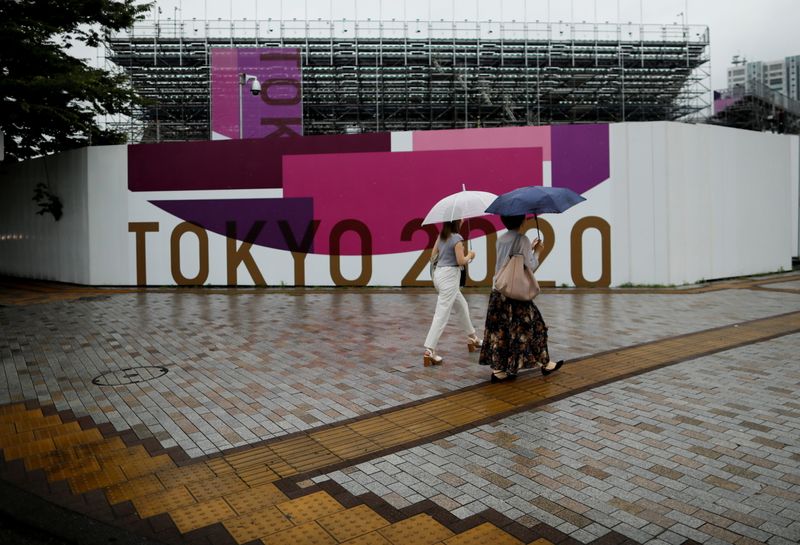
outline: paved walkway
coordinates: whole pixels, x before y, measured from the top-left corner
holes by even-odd
[[[0,446],[4,455],[3,478],[68,507],[164,542],[328,542],[385,543],[484,542],[488,540],[609,542],[795,542],[800,538],[796,504],[800,498],[800,406],[792,396],[800,380],[797,351],[800,328],[800,278],[786,275],[688,290],[549,291],[537,301],[550,328],[550,352],[571,362],[549,378],[528,372],[511,384],[490,385],[457,331],[447,330],[440,349],[448,361],[441,367],[423,368],[418,344],[428,327],[436,296],[425,290],[101,290],[35,283],[0,282],[0,348],[5,381],[0,392]],[[483,324],[487,294],[475,291],[467,296],[476,326]]]

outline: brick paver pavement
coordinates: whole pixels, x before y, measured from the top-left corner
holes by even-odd
[[[793,335],[708,356],[600,387],[548,405],[540,411],[526,412],[453,436],[315,478],[317,482],[332,478],[356,495],[372,491],[399,508],[428,499],[464,518],[490,507],[530,527],[544,521],[585,544],[613,530],[642,543],[683,543],[687,538],[702,543],[754,543],[787,544],[800,542],[800,402],[796,396],[800,386],[799,335]]]
[[[795,333],[800,300],[797,275],[690,290],[557,290],[536,300],[548,324],[552,355],[579,361],[547,381],[528,372],[511,388],[469,389],[485,382],[488,374],[466,350],[464,337],[450,325],[440,346],[446,365],[424,369],[419,354],[436,298],[427,290],[149,290],[132,292],[79,289],[76,296],[45,284],[16,299],[6,291],[0,311],[0,447],[7,464],[2,471],[54,500],[170,542],[244,543],[261,536],[265,542],[427,542],[435,535],[449,544],[475,542],[635,542],[782,543],[798,541],[800,486],[800,406],[794,396],[800,381]],[[622,380],[627,371],[682,360],[680,343],[694,343],[689,361]],[[488,294],[472,290],[467,296],[476,326],[481,329]],[[386,416],[399,432],[371,428],[374,415],[411,403],[423,403]],[[352,467],[340,462],[383,449],[393,451]],[[590,386],[593,381],[618,380],[554,402],[547,401]],[[435,414],[438,406],[445,410],[435,422],[419,421],[419,414]],[[520,402],[522,412],[496,420]],[[460,404],[480,399],[478,412]],[[698,336],[678,336],[735,324]],[[533,394],[541,402],[527,406],[524,397]],[[740,347],[698,358],[726,346]],[[579,370],[590,369],[589,383]]]
[[[309,291],[302,295],[251,290],[231,291],[224,294],[188,292],[120,294],[102,298],[17,307],[0,307],[0,359],[5,375],[4,387],[0,387],[0,404],[33,399],[113,424],[118,430],[131,429],[140,437],[156,437],[164,447],[180,446],[191,456],[207,454],[362,415],[461,388],[486,379],[489,371],[476,365],[477,355],[467,353],[464,337],[451,325],[446,330],[439,348],[447,363],[434,369],[421,367],[421,348],[435,304],[435,295],[426,290]],[[564,293],[544,294],[537,301],[550,330],[550,347],[553,357],[570,359],[610,349],[800,309],[800,297],[781,293],[744,289],[692,294]],[[110,381],[125,380],[121,370],[144,366],[164,366],[169,373],[157,379],[118,387],[94,386],[91,380],[111,372]],[[467,295],[475,325],[481,332],[488,295],[482,292]]]

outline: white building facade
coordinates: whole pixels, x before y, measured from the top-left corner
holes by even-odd
[[[727,83],[729,90],[738,87],[744,87],[748,90],[751,82],[756,81],[768,87],[772,90],[795,100],[800,100],[800,54],[773,61],[749,61],[743,60],[739,62],[734,58],[734,65],[729,67],[727,71]]]

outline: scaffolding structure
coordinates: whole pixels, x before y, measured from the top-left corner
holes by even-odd
[[[724,106],[707,121],[713,124],[757,131],[766,131],[787,134],[800,134],[800,102],[778,92],[758,80],[749,80],[746,85],[714,92],[716,106],[717,101],[722,101]]]
[[[210,51],[212,47],[297,47],[301,51],[304,134],[417,130],[568,123],[670,120],[698,121],[710,114],[709,30],[706,26],[472,21],[275,21],[270,19],[262,21],[143,21],[110,37],[107,58],[129,74],[133,86],[146,101],[130,118],[116,121],[116,128],[128,133],[132,142],[210,139]]]

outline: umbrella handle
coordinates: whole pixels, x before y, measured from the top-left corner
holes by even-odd
[[[469,252],[471,249],[470,238],[469,240],[470,229],[469,218],[467,218],[467,230],[468,228],[467,237],[467,248]],[[462,183],[462,191],[466,191],[466,188],[464,183]]]

